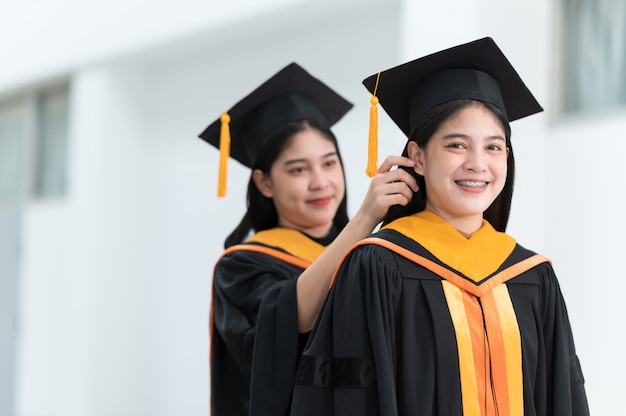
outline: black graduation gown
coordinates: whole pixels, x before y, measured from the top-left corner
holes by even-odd
[[[326,248],[298,231],[281,228],[259,232],[245,243],[228,248],[216,264],[213,285],[213,299],[211,311],[211,411],[214,416],[288,415],[295,369],[309,334],[298,334],[296,291],[296,279],[311,262]]]
[[[583,377],[575,349],[565,304],[554,272],[548,260],[518,245],[512,238],[497,232],[485,221],[479,233],[488,236],[476,246],[433,213],[422,213],[406,218],[395,231],[393,224],[358,244],[346,257],[340,266],[331,290],[304,352],[296,375],[291,416],[318,415],[502,415],[549,415],[554,416],[589,415]],[[416,242],[430,232],[436,237],[422,245]],[[486,265],[480,263],[481,252],[490,254]],[[422,235],[406,237],[417,228]],[[465,271],[461,273],[450,264]]]

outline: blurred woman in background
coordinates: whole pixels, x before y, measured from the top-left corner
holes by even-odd
[[[413,162],[403,157],[389,157],[381,165],[371,183],[362,205],[353,218],[348,221],[343,165],[335,137],[330,128],[353,106],[294,62],[287,66],[234,106],[200,135],[218,148],[228,123],[231,139],[231,156],[252,170],[248,186],[247,211],[240,223],[225,241],[226,250],[215,266],[211,323],[211,408],[215,416],[262,415],[285,415],[289,413],[294,375],[299,358],[329,288],[332,274],[342,255],[354,243],[372,232],[392,205],[407,203],[417,189],[415,181],[407,172],[392,166],[413,167]]]

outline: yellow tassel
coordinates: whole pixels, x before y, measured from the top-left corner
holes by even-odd
[[[368,160],[366,170],[366,174],[370,177],[375,176],[378,168],[378,110],[377,105],[379,101],[376,95],[380,73],[379,71],[373,95],[370,100],[371,104],[370,109],[370,116],[368,140]]]
[[[368,159],[366,173],[370,178],[376,175],[378,162],[377,160],[378,138],[378,108],[377,110],[378,99],[375,95],[371,97],[370,118],[368,144]]]
[[[218,187],[217,196],[222,197],[226,195],[227,171],[227,165],[230,154],[230,144],[231,140],[229,127],[230,117],[228,113],[224,113],[221,117],[220,144],[219,148],[220,152],[220,156],[218,178]]]

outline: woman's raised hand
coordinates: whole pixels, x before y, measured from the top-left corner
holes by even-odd
[[[413,193],[418,191],[419,189],[414,177],[403,169],[397,169],[397,167],[413,167],[415,163],[411,159],[400,156],[387,156],[378,168],[377,173],[371,180],[370,185],[359,210],[355,216],[363,215],[370,221],[377,225],[382,220],[390,207],[394,205],[405,205],[412,199]]]

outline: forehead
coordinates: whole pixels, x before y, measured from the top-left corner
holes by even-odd
[[[333,140],[321,132],[315,129],[308,128],[295,134],[294,134],[286,144],[279,156],[279,159],[295,157],[293,155],[299,155],[300,157],[311,158],[320,156],[321,154],[336,153],[337,149]]]
[[[477,101],[472,101],[471,103],[458,109],[442,122],[435,132],[434,136],[443,131],[454,130],[460,130],[459,133],[466,131],[471,131],[478,134],[483,133],[486,135],[499,135],[505,138],[505,131],[503,123],[497,115],[489,107],[482,103]]]

